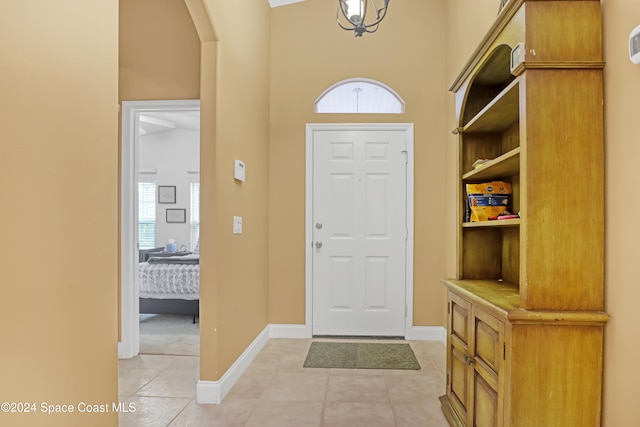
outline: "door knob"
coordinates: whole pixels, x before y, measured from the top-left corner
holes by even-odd
[[[321,243],[323,242],[317,241],[315,243],[315,247],[319,249],[320,248],[321,248],[323,244]]]

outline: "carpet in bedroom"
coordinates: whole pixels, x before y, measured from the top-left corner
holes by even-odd
[[[192,316],[168,315],[140,315],[140,354],[147,354],[174,355],[199,356],[199,322],[194,324]]]

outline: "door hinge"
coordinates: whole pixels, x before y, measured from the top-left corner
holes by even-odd
[[[506,360],[506,343],[503,343],[503,360]]]
[[[408,151],[406,150],[402,150],[401,152],[404,156],[405,160],[405,164],[408,164]]]
[[[405,228],[405,241],[409,239],[408,238],[409,233],[408,228]]]
[[[409,305],[405,304],[405,318],[407,318],[408,314],[408,306]]]

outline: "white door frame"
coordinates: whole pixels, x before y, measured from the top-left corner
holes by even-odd
[[[138,265],[137,261],[138,257],[138,206],[137,202],[139,135],[137,131],[139,127],[139,114],[147,112],[186,111],[200,110],[200,100],[171,100],[167,101],[122,101],[121,167],[121,209],[120,213],[121,235],[121,262],[121,340],[118,344],[118,357],[121,359],[135,357],[139,352],[139,289],[137,285]]]
[[[411,335],[413,319],[413,257],[414,225],[414,128],[412,123],[395,123],[381,124],[371,123],[349,124],[306,124],[306,191],[305,210],[306,214],[305,223],[306,230],[305,235],[305,300],[305,335],[310,338],[313,333],[313,250],[312,246],[313,240],[313,139],[314,131],[390,131],[405,131],[407,139],[407,187],[406,208],[408,236],[406,240],[405,291],[406,305],[405,328],[405,334],[407,338]]]

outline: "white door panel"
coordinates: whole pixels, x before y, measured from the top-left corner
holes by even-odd
[[[405,330],[406,243],[407,223],[406,130],[359,130],[349,131],[328,130],[315,132],[313,139],[313,285],[313,335],[359,335],[404,336]]]

